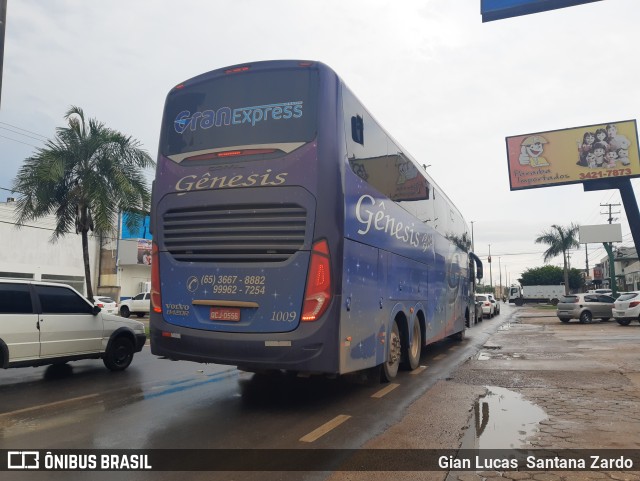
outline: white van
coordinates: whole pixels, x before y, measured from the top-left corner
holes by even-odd
[[[131,363],[134,353],[140,351],[147,340],[143,323],[104,313],[71,287],[67,285],[47,282],[0,279],[0,367],[5,368],[64,363],[80,359],[101,358],[108,369],[118,371],[126,369]]]

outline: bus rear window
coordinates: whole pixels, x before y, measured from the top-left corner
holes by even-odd
[[[280,69],[282,70],[248,72],[207,78],[172,91],[166,99],[160,144],[160,150],[163,155],[185,158],[184,154],[213,152],[241,148],[249,149],[253,146],[269,146],[302,144],[313,140],[316,134],[317,110],[318,71],[309,69]]]

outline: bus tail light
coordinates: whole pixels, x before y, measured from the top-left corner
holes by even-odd
[[[256,155],[278,153],[277,149],[269,148],[271,149],[253,149],[233,150],[217,152],[208,153],[187,157],[181,161],[183,162],[213,160],[221,158]]]
[[[162,312],[162,304],[160,292],[159,258],[157,245],[154,241],[152,244],[152,255],[151,278],[151,305],[153,312],[160,313]]]
[[[248,66],[242,66],[238,67],[232,68],[225,70],[224,74],[233,74],[247,71],[251,68]]]
[[[331,297],[330,255],[327,241],[323,239],[315,243],[312,248],[311,254],[310,265],[307,280],[307,284],[301,318],[303,322],[315,321],[325,312],[328,307]]]

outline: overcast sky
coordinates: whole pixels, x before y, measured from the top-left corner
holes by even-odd
[[[156,158],[162,108],[167,91],[180,81],[216,68],[250,61],[278,59],[307,59],[325,62],[340,75],[389,133],[422,164],[430,165],[429,172],[474,227],[475,250],[484,260],[491,251],[493,284],[508,279],[513,282],[525,268],[541,266],[544,247],[533,240],[552,224],[599,224],[608,221],[601,204],[622,204],[618,191],[584,192],[581,184],[510,192],[505,143],[506,136],[633,119],[640,113],[640,0],[608,0],[532,15],[482,24],[479,0],[112,0],[99,2],[82,0],[8,0],[0,128],[0,188],[9,189],[23,160],[64,124],[63,116],[71,104],[82,107],[87,115],[140,140],[152,156]],[[623,246],[634,245],[622,206],[612,208],[623,227]],[[606,255],[601,245],[589,245],[590,267]],[[585,268],[585,247],[571,254],[572,267]],[[632,180],[635,191],[640,192],[640,181]],[[0,190],[2,201],[11,193]],[[561,266],[560,256],[550,263]]]

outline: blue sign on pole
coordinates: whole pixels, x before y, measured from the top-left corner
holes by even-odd
[[[593,2],[602,0],[481,0],[481,7],[482,21],[486,22],[535,13]]]

